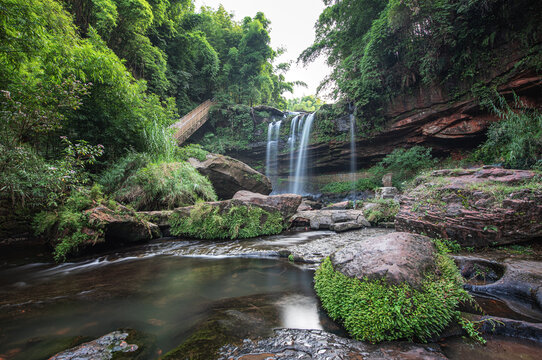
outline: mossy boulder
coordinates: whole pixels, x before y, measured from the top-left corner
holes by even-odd
[[[434,171],[430,174],[418,177],[415,182],[415,187],[406,192],[402,198],[400,210],[396,218],[396,230],[401,231],[408,231],[440,238],[453,239],[463,246],[482,247],[522,242],[542,238],[542,174],[534,171],[503,169],[490,166],[477,169],[450,169]]]
[[[216,154],[208,154],[204,162],[194,158],[189,159],[190,164],[196,168],[198,172],[209,179],[213,186],[219,199],[232,199],[236,192],[243,190],[247,190],[256,193],[267,195],[272,191],[271,181],[264,175],[255,170],[246,164],[230,157]]]
[[[377,342],[388,340],[404,339],[426,341],[437,335],[454,319],[466,324],[460,317],[458,306],[459,302],[471,300],[469,294],[462,288],[463,280],[452,259],[445,254],[447,250],[441,242],[433,242],[427,237],[403,233],[393,233],[388,235],[366,239],[362,242],[353,244],[325,259],[315,274],[315,290],[330,317],[341,322],[352,337],[358,340]]]
[[[202,203],[189,207],[175,209],[169,219],[171,227],[170,231],[172,235],[203,239],[228,239],[249,238],[264,235],[272,235],[279,234],[285,227],[285,221],[279,210],[271,206],[250,204],[235,199],[216,202]]]

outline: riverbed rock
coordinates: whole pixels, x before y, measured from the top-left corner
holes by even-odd
[[[542,238],[542,177],[535,172],[523,170],[511,170],[487,166],[477,169],[437,170],[426,176],[421,176],[416,180],[417,186],[406,193],[401,199],[401,207],[396,219],[396,230],[427,234],[427,236],[454,239],[464,246],[484,247],[494,245],[517,243]]]
[[[287,219],[294,215],[301,204],[302,198],[300,195],[292,194],[282,194],[269,196],[244,190],[236,192],[232,199],[241,201],[246,204],[259,205],[257,206],[263,205],[273,207],[280,211],[284,219]]]
[[[465,284],[465,288],[471,292],[498,298],[504,301],[510,300],[511,307],[518,308],[518,312],[523,312],[526,316],[538,318],[542,319],[542,284],[542,262],[538,261],[520,260],[512,258],[508,258],[503,261],[488,260],[473,256],[455,256],[454,258],[460,269],[464,277],[469,278],[469,269],[474,268],[477,273],[487,276],[487,281],[484,277],[482,284],[474,283],[469,283]],[[531,309],[535,309],[534,313]]]
[[[129,332],[115,331],[90,342],[88,342],[76,347],[62,352],[53,356],[48,360],[108,360],[113,358],[113,354],[117,352],[134,352],[138,350],[138,345],[133,344],[129,344],[125,341],[129,337]]]
[[[272,337],[256,340],[245,339],[239,346],[229,345],[219,349],[219,360],[279,359],[288,360],[292,359],[307,360],[311,359],[320,360],[336,359],[369,360],[382,360],[386,359],[395,360],[420,359],[431,360],[443,360],[447,359],[442,353],[437,345],[422,345],[404,342],[395,342],[378,345],[374,345],[337,336],[321,330],[287,329],[277,329]]]
[[[428,237],[407,233],[395,232],[385,235],[371,238],[364,241],[352,244],[338,251],[331,256],[331,260],[334,269],[349,277],[360,279],[378,280],[383,279],[389,284],[398,285],[405,282],[415,288],[419,288],[428,273],[436,271],[435,261],[436,247]]]
[[[212,184],[216,192],[217,196],[221,199],[231,199],[239,190],[245,190],[266,195],[272,192],[272,186],[270,180],[264,175],[255,170],[246,164],[240,161],[227,156],[216,154],[208,154],[206,160],[202,162],[194,158],[188,160],[198,171],[201,174],[208,177]]]
[[[346,225],[338,225],[342,223],[351,223],[347,226],[351,229],[357,229],[370,226],[370,223],[365,218],[362,210],[331,210],[321,209],[323,210],[302,211],[297,213],[291,218],[291,227],[302,227],[309,228],[313,230],[326,229],[335,230],[336,228],[340,231],[345,231]]]
[[[123,243],[149,241],[153,239],[161,236],[159,227],[155,224],[138,218],[134,212],[127,208],[121,205],[117,205],[117,209],[113,210],[104,206],[98,206],[86,211],[88,217],[88,221],[91,226],[103,229],[104,235],[99,238],[105,242],[119,242]]]
[[[375,199],[394,199],[399,193],[398,189],[395,187],[382,187],[375,190]]]

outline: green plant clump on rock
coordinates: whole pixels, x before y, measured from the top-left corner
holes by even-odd
[[[333,269],[330,258],[326,258],[315,274],[315,288],[324,308],[332,319],[342,322],[347,331],[357,340],[376,342],[403,339],[426,341],[438,334],[453,320],[458,320],[469,334],[482,342],[484,341],[474,329],[473,324],[461,318],[457,307],[460,302],[472,301],[471,297],[462,287],[463,280],[452,259],[447,256],[448,249],[440,241],[434,241],[439,251],[436,257],[438,271],[427,275],[419,290],[414,288],[405,283],[400,285],[388,285],[385,281],[351,278]]]
[[[279,211],[269,212],[258,207],[247,205],[232,206],[221,211],[219,207],[214,207],[209,204],[201,203],[195,206],[190,212],[189,216],[184,216],[178,213],[172,214],[170,219],[171,229],[171,233],[176,236],[186,236],[203,239],[235,239],[250,238],[263,235],[272,235],[279,234],[283,229],[283,219]]]

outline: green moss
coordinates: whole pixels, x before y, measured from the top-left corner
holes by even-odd
[[[103,235],[103,230],[99,224],[89,224],[88,217],[85,211],[95,206],[107,203],[111,201],[104,198],[100,187],[96,185],[92,188],[78,188],[74,189],[63,205],[59,207],[56,211],[44,211],[39,213],[34,217],[33,226],[36,235],[40,235],[54,239],[56,244],[53,253],[55,261],[59,262],[64,261],[69,257],[77,254],[82,243],[96,240]]]
[[[160,359],[163,360],[183,360],[187,359],[194,360],[202,360],[215,359],[217,351],[224,345],[234,342],[236,339],[228,334],[227,330],[217,322],[212,322],[210,321],[197,331],[178,347],[169,352]]]
[[[134,344],[138,346],[138,348],[136,351],[128,352],[117,351],[113,353],[112,360],[124,360],[122,359],[141,360],[154,358],[156,353],[156,337],[152,335],[131,329],[120,329],[120,331],[127,332],[129,336],[124,340],[130,345]]]
[[[407,284],[397,285],[389,285],[382,280],[360,280],[348,277],[334,270],[330,259],[326,258],[315,274],[315,290],[322,302],[322,305],[332,319],[340,321],[353,338],[360,340],[374,342],[402,339],[425,341],[438,334],[453,320],[460,320],[460,313],[457,309],[459,302],[473,301],[462,287],[463,280],[452,259],[446,255],[447,250],[444,244],[436,241],[438,252],[436,259],[438,272],[426,274],[426,278],[418,291]],[[473,330],[471,324],[461,319],[469,330]]]
[[[364,201],[363,204],[370,203],[376,204],[378,205],[364,211],[364,215],[367,221],[373,224],[377,224],[385,222],[393,222],[399,210],[399,202],[392,199],[382,199],[380,200],[376,200]]]
[[[270,235],[279,234],[283,229],[283,219],[279,211],[269,212],[258,207],[242,205],[234,205],[221,209],[218,207],[203,203],[199,203],[190,212],[189,216],[184,216],[178,213],[173,213],[170,218],[171,230],[172,234],[178,236],[186,236],[203,239],[226,239],[249,238],[264,235]]]

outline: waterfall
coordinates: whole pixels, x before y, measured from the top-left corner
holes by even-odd
[[[280,132],[280,128],[282,121],[275,121],[273,118],[273,122],[269,124],[268,129],[267,143],[266,154],[266,175],[270,180],[274,189],[277,183],[278,171],[278,145]]]
[[[356,169],[356,154],[355,131],[355,118],[354,114],[350,114],[350,154],[351,152],[350,159],[350,175],[352,183],[353,200],[355,203],[356,187],[356,175],[355,177]]]
[[[306,117],[302,118],[299,125],[302,129],[297,161],[295,172],[294,181],[291,187],[291,192],[297,194],[302,194],[305,190],[305,185],[307,173],[307,149],[309,142],[310,133],[315,114],[313,113]]]
[[[297,131],[298,120],[300,117],[300,115],[296,115],[292,120],[290,129],[289,146],[289,154],[290,158],[289,167],[289,177],[291,177],[294,173],[294,152],[296,143],[298,136]],[[292,188],[290,184],[290,189]]]

